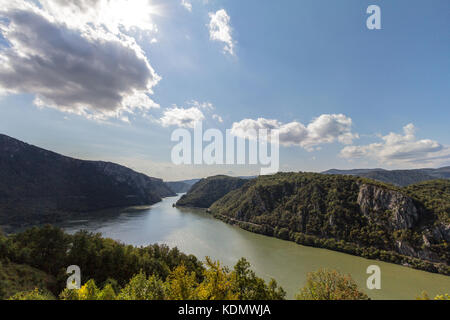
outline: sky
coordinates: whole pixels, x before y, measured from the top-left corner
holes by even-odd
[[[0,132],[34,145],[80,159],[112,161],[165,180],[178,180],[225,174],[237,176],[258,174],[260,167],[248,165],[175,165],[171,160],[171,151],[176,143],[171,140],[171,133],[178,128],[192,129],[194,122],[202,120],[204,128],[230,129],[237,136],[250,129],[278,129],[280,133],[280,171],[321,171],[329,169],[370,168],[402,169],[450,166],[450,2],[446,0],[395,0],[300,1],[238,0],[35,0],[31,1],[0,0]],[[378,5],[381,11],[381,30],[369,30],[366,25],[369,5]]]

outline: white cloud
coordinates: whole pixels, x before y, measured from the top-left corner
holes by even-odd
[[[184,8],[190,12],[192,12],[192,4],[187,0],[181,0],[181,4]]]
[[[351,159],[360,158],[369,158],[388,165],[411,163],[423,163],[421,164],[437,163],[450,160],[450,152],[449,148],[445,148],[438,142],[428,139],[417,140],[415,133],[415,128],[413,124],[407,124],[403,129],[403,134],[398,134],[392,132],[385,136],[381,136],[381,142],[359,146],[348,146],[342,149],[339,155],[343,158]]]
[[[0,92],[8,94],[27,93],[35,96],[34,103],[40,107],[50,107],[96,119],[112,117],[127,119],[124,113],[132,113],[136,110],[143,110],[160,107],[150,97],[153,87],[159,82],[160,78],[153,69],[144,52],[133,37],[126,33],[133,30],[155,31],[155,27],[150,20],[152,8],[148,1],[102,0],[81,0],[69,2],[60,0],[42,0],[39,7],[31,2],[0,0],[0,32],[9,44],[0,49]]]
[[[220,116],[216,114],[215,113],[212,117],[212,118],[220,123],[223,123],[223,118]]]
[[[225,9],[221,9],[214,13],[209,13],[210,20],[209,27],[210,39],[216,41],[225,42],[224,51],[230,53],[228,54],[234,55],[234,42],[231,33],[230,18]]]
[[[197,108],[206,110],[211,111],[215,109],[214,105],[210,102],[200,102],[195,100],[192,100],[187,102],[188,106],[189,105]]]
[[[163,116],[160,120],[160,123],[165,127],[171,126],[175,126],[189,128],[193,128],[197,122],[202,121],[205,119],[204,115],[200,109],[196,107],[187,108],[187,109],[175,106],[165,110]]]
[[[153,4],[151,0],[78,0],[74,1],[60,0],[39,0],[44,11],[54,18],[57,22],[66,23],[69,28],[76,29],[86,29],[87,25],[92,25],[96,29],[103,27],[107,29],[110,33],[118,34],[135,29],[146,31],[157,32],[157,26],[153,21],[153,17],[160,14],[160,8]]]
[[[358,138],[359,135],[351,133],[352,119],[342,114],[323,114],[311,122],[306,126],[301,123],[296,121],[284,124],[276,120],[260,118],[256,120],[250,119],[245,119],[239,122],[234,123],[232,127],[232,133],[237,136],[244,137],[251,135],[252,130],[266,129],[270,130],[275,129],[279,130],[280,139],[280,143],[286,146],[299,146],[304,148],[309,151],[313,151],[319,145],[327,143],[332,143],[336,141],[345,144],[351,144],[354,139]]]

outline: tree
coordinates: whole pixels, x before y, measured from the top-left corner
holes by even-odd
[[[98,287],[96,286],[95,281],[91,279],[84,285],[78,290],[78,294],[79,300],[98,300],[100,291]]]
[[[344,275],[334,270],[321,269],[315,272],[308,273],[306,285],[300,291],[295,298],[298,300],[367,300],[369,299],[367,295],[359,290],[356,284],[350,275]]]
[[[281,300],[285,298],[286,292],[279,286],[273,278],[267,286],[264,280],[256,276],[255,272],[250,269],[250,263],[245,258],[241,258],[234,267],[233,273],[234,289],[238,295],[238,299],[243,300]]]
[[[204,280],[200,284],[197,289],[197,295],[200,300],[238,300],[238,294],[233,291],[234,288],[233,283],[234,277],[227,268],[222,267],[218,261],[216,262],[212,261],[209,257],[206,257],[206,269],[204,272]]]
[[[194,272],[189,273],[184,265],[180,265],[173,270],[169,275],[166,282],[166,286],[169,300],[194,300],[198,299],[196,290],[198,283]]]
[[[116,294],[111,284],[107,284],[103,289],[98,296],[98,300],[116,300]]]
[[[165,292],[164,283],[156,276],[150,276],[149,278],[141,271],[140,273],[133,277],[130,281],[121,291],[117,298],[120,300],[164,300],[165,296]]]

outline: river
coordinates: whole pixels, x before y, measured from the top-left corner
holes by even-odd
[[[290,242],[249,232],[215,219],[202,210],[176,208],[172,206],[180,196],[167,198],[150,207],[109,210],[78,220],[72,220],[59,225],[71,234],[81,229],[100,233],[104,236],[129,244],[140,246],[156,243],[178,248],[185,253],[192,254],[203,260],[206,255],[232,267],[241,257],[245,257],[251,264],[257,275],[266,279],[274,278],[288,292],[288,298],[292,299],[299,288],[304,285],[307,273],[325,267],[351,274],[359,286],[373,299],[413,299],[425,290],[432,296],[439,293],[450,293],[450,277],[416,270],[402,266],[353,256],[328,250],[303,246]],[[381,290],[366,290],[367,267],[375,264],[381,268]]]

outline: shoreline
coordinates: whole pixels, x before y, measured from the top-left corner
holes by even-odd
[[[266,225],[260,225],[248,222],[237,220],[223,215],[215,214],[208,209],[204,209],[215,218],[229,224],[250,232],[295,243],[301,245],[310,247],[319,248],[351,255],[376,261],[380,261],[406,267],[413,269],[446,276],[450,276],[450,267],[443,263],[437,263],[409,256],[402,255],[393,251],[388,251],[372,247],[361,247],[356,244],[337,240],[333,238],[320,238],[316,236],[308,235],[300,233],[289,232],[287,237],[276,236],[275,229]]]

